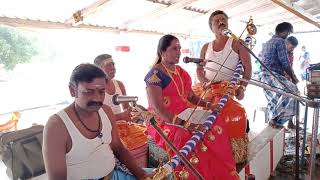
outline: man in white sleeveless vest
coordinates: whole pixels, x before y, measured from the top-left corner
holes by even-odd
[[[123,145],[118,135],[114,115],[110,107],[102,104],[105,97],[106,75],[100,68],[92,64],[79,64],[73,71],[70,80],[69,88],[71,94],[75,99],[73,103],[50,117],[45,127],[44,132],[43,153],[46,170],[49,180],[64,180],[105,179],[117,179],[122,178],[116,173],[115,166],[115,156],[130,169],[131,172],[139,179],[144,179],[149,177],[144,170],[137,166],[137,165],[128,151]]]
[[[127,103],[122,103],[120,107],[120,105],[114,105],[112,101],[112,97],[117,94],[120,95],[126,95],[126,90],[124,85],[121,81],[114,79],[116,71],[115,65],[112,56],[108,54],[101,54],[94,59],[94,64],[100,67],[106,74],[108,78],[108,82],[106,85],[106,92],[104,102],[104,104],[108,105],[113,111],[117,118],[117,120],[124,120],[131,121],[130,108],[129,104]]]
[[[129,105],[129,103],[124,103],[120,105],[114,105],[112,101],[113,96],[117,94],[120,95],[126,95],[126,90],[124,85],[121,81],[114,79],[116,71],[115,64],[111,55],[107,54],[101,54],[94,59],[94,64],[98,66],[106,73],[108,80],[106,87],[106,93],[104,103],[112,109],[116,117],[117,121],[117,126],[120,137],[123,143],[136,159],[138,164],[143,167],[146,167],[148,158],[146,157],[148,153],[147,144],[147,135],[145,134],[146,128],[144,125],[133,123],[131,122],[136,122],[136,119],[139,119],[141,121],[138,117],[132,117],[130,113],[132,108]],[[123,120],[128,121],[123,123]]]
[[[213,12],[209,18],[209,26],[216,38],[211,42],[204,45],[201,50],[200,58],[212,61],[214,62],[208,62],[197,67],[197,76],[201,83],[193,87],[194,92],[200,95],[205,93],[204,98],[216,104],[225,93],[228,86],[233,76],[234,71],[238,63],[241,62],[243,66],[243,71],[242,78],[248,80],[251,78],[251,63],[250,56],[247,50],[241,45],[239,41],[229,38],[223,34],[223,31],[228,29],[228,17],[225,12],[218,10]],[[246,134],[246,130],[248,131],[246,114],[244,108],[231,97],[228,102],[220,114],[227,123],[227,127],[233,149],[234,156],[237,163],[245,161],[246,155],[246,147],[234,149],[240,145],[246,145],[248,140]],[[241,81],[237,87],[236,85],[233,93],[238,100],[242,100],[248,83]],[[209,69],[216,70],[211,72]]]

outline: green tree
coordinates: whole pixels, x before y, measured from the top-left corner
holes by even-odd
[[[4,64],[5,69],[10,70],[14,69],[15,66],[20,63],[25,63],[30,62],[32,57],[38,54],[38,51],[30,39],[23,32],[18,30],[14,28],[4,26],[0,26],[0,64]]]

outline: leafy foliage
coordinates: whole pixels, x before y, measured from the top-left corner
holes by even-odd
[[[13,28],[4,26],[0,26],[0,64],[4,64],[4,68],[8,70],[12,70],[17,64],[22,63],[26,63],[31,61],[32,57],[38,54],[38,52],[32,41],[22,32]]]

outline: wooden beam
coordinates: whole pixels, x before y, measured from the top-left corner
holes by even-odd
[[[181,0],[174,3],[169,5],[169,6],[162,7],[157,9],[156,10],[133,19],[129,20],[122,25],[125,27],[131,26],[130,25],[141,21],[149,18],[153,18],[161,16],[169,13],[174,11],[178,9],[181,9],[194,2],[198,0]]]
[[[132,33],[145,34],[158,35],[162,35],[167,34],[167,33],[155,31],[142,30],[136,29],[132,29],[130,30],[123,28],[114,27],[100,26],[88,24],[80,24],[76,26],[62,22],[58,22],[44,21],[38,20],[24,19],[18,18],[0,17],[0,24],[6,25],[19,28],[29,28],[50,29],[78,29],[92,31],[104,32],[113,33],[119,34],[121,32]],[[187,38],[207,39],[209,37],[205,36],[198,36],[187,34],[171,32],[168,32],[178,37]]]
[[[70,18],[65,21],[65,23],[72,24],[70,23],[78,24],[82,22],[84,18],[88,17],[88,16],[93,14],[99,9],[103,8],[110,0],[99,0],[82,9],[75,12]]]
[[[294,5],[295,4],[290,4],[284,1],[280,0],[270,0],[274,3],[290,12],[294,14],[305,21],[317,27],[318,28],[320,28],[319,20],[316,19],[309,15],[307,15],[301,10],[297,10],[300,8]]]

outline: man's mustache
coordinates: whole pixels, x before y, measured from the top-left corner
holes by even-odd
[[[101,106],[104,104],[101,102],[91,101],[87,103],[87,106],[91,107],[92,106]]]

